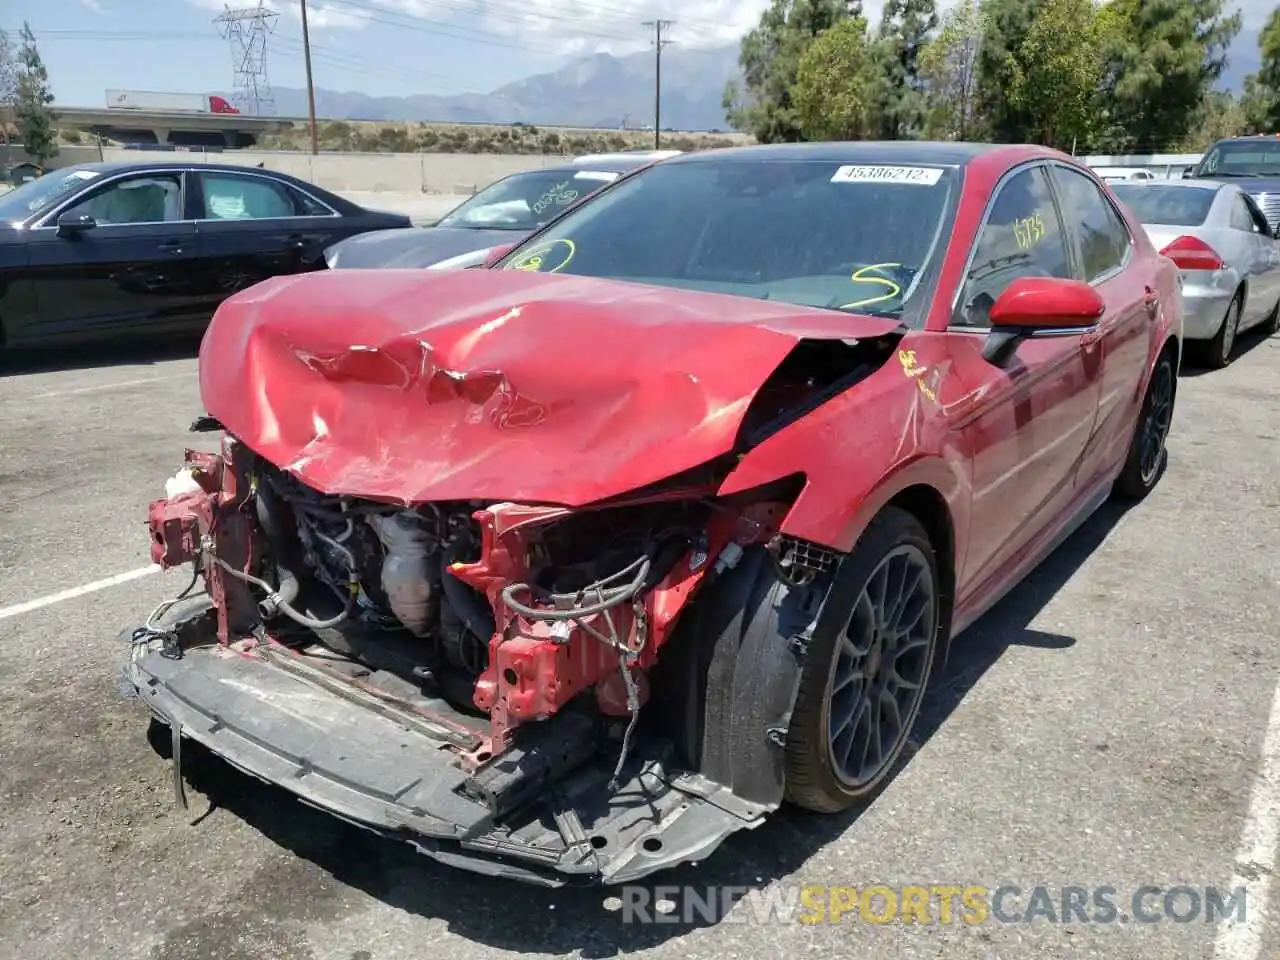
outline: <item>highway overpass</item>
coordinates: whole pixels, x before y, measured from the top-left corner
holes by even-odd
[[[260,136],[289,128],[291,121],[280,118],[232,114],[109,109],[101,108],[57,107],[57,126],[64,129],[75,129],[124,143],[155,144],[233,148],[251,147],[257,143]]]

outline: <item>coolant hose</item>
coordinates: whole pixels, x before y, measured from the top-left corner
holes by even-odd
[[[298,581],[292,574],[288,574],[288,581],[282,579],[282,588],[278,590],[262,579],[236,569],[217,556],[213,556],[214,562],[234,577],[258,587],[269,594],[262,604],[269,616],[277,612],[282,613],[301,625],[316,630],[332,628],[348,618],[354,608],[354,597],[349,598],[340,613],[327,620],[318,620],[301,613],[292,607],[281,591],[291,582],[295,595],[298,589]]]
[[[440,578],[446,598],[454,611],[462,621],[467,630],[486,643],[491,639],[496,629],[494,614],[484,598],[447,571],[454,558],[453,548],[446,548],[444,559],[445,568]]]

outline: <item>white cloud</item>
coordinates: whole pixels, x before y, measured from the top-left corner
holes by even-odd
[[[99,0],[80,0],[81,4],[95,14],[103,14],[104,10]]]

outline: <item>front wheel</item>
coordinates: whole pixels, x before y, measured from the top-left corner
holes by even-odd
[[[838,572],[826,602],[835,614],[809,644],[787,740],[787,800],[816,812],[837,812],[849,808],[875,791],[895,767],[915,726],[938,652],[942,602],[936,556],[925,529],[910,513],[888,507],[877,516]]]
[[[1115,485],[1115,492],[1123,498],[1138,499],[1146,495],[1156,485],[1167,463],[1167,439],[1171,428],[1174,405],[1176,376],[1173,359],[1168,351],[1161,354],[1147,388],[1124,467]]]

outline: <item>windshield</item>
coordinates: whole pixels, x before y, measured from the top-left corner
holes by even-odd
[[[618,178],[619,173],[585,169],[577,171],[537,171],[512,175],[497,182],[477,194],[440,220],[436,226],[531,231],[543,225],[581,198]]]
[[[955,168],[843,165],[833,160],[705,160],[657,165],[603,193],[511,253],[499,267],[625,280],[888,316],[899,317],[940,249],[960,182]]]
[[[1199,187],[1149,184],[1113,184],[1110,188],[1117,198],[1129,206],[1143,224],[1156,225],[1198,226],[1204,223],[1217,194],[1216,190]]]
[[[1273,140],[1246,140],[1230,141],[1214,145],[1195,168],[1194,177],[1239,177],[1280,176],[1280,138]]]
[[[85,185],[88,181],[100,175],[97,171],[69,168],[51,172],[25,183],[11,191],[0,195],[0,222],[14,223],[24,221],[39,210],[68,196]]]

